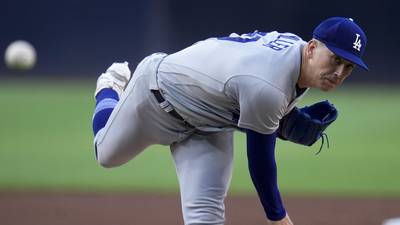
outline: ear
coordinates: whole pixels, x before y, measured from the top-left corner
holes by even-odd
[[[316,40],[314,39],[312,39],[307,43],[306,48],[306,54],[307,58],[312,58],[314,56],[316,48],[318,47],[318,44]]]

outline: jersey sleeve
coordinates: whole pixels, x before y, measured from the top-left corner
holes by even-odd
[[[254,185],[257,191],[258,195],[267,217],[274,222],[280,220],[287,214],[283,204],[278,186],[278,180],[277,167],[275,159],[275,151],[276,133],[268,134],[262,134],[249,130],[246,131],[247,141],[247,151],[249,171]]]
[[[253,77],[246,76],[245,79],[237,79],[231,84],[235,87],[234,89],[239,105],[240,117],[239,115],[238,126],[239,128],[250,129],[263,134],[270,134],[276,131],[279,125],[279,120],[284,116],[288,102],[285,94],[276,87],[266,81]]]

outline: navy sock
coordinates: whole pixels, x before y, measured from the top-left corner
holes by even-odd
[[[117,92],[110,88],[105,88],[100,91],[96,96],[96,106],[95,111],[93,117],[93,132],[95,136],[97,136],[96,135],[100,129],[104,128],[104,127],[108,120],[113,110],[117,104],[119,100],[119,98]]]

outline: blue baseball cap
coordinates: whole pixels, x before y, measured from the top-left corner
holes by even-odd
[[[364,53],[366,46],[367,42],[367,38],[364,32],[351,18],[339,17],[331,17],[321,22],[315,29],[313,33],[313,37],[318,40],[324,43],[327,47],[330,50],[337,55],[357,65],[366,70],[369,70],[367,66],[361,58]]]

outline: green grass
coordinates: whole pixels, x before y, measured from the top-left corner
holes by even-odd
[[[101,168],[94,159],[92,143],[91,120],[94,103],[92,94],[95,82],[81,84],[79,81],[39,83],[30,81],[22,82],[8,82],[2,81],[0,87],[0,190],[36,190],[115,191],[151,191],[176,192],[178,187],[174,166],[168,148],[161,146],[155,146],[147,150],[134,160],[119,168],[107,169]],[[277,160],[279,168],[279,182],[282,191],[289,194],[312,194],[377,195],[400,196],[400,140],[399,136],[400,118],[400,90],[395,87],[371,87],[365,88],[349,86],[329,94],[313,91],[303,100],[301,105],[310,103],[326,98],[335,103],[339,110],[339,118],[328,130],[330,145],[329,149],[324,148],[320,155],[313,155],[319,150],[320,141],[311,148],[280,141],[277,145]],[[232,193],[255,193],[247,169],[244,135],[236,132],[235,141],[235,165],[231,188]]]

